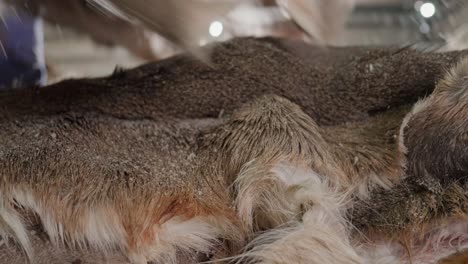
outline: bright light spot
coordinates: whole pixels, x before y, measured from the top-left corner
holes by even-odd
[[[422,4],[420,8],[420,12],[423,17],[428,18],[432,17],[435,13],[436,9],[434,4],[429,2],[425,2],[427,3]]]
[[[210,35],[214,37],[218,37],[222,34],[223,30],[223,24],[221,22],[217,21],[213,21],[210,25],[209,27],[209,31]]]

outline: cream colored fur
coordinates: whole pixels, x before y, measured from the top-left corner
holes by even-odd
[[[177,216],[173,217],[162,224],[154,226],[154,242],[148,246],[141,245],[136,249],[129,249],[126,239],[127,235],[119,215],[112,205],[97,205],[87,210],[79,217],[81,226],[75,233],[65,232],[67,228],[54,217],[53,208],[41,205],[37,198],[30,191],[23,189],[14,189],[11,196],[17,206],[30,210],[38,215],[45,231],[50,239],[57,247],[68,246],[84,249],[89,247],[102,253],[111,255],[117,252],[127,252],[127,256],[132,263],[147,263],[147,261],[160,261],[157,263],[177,263],[177,253],[195,254],[197,252],[211,252],[215,246],[219,246],[219,238],[223,238],[227,234],[234,234],[234,227],[230,225],[231,221],[222,217],[217,218],[210,216],[185,219]],[[30,244],[27,226],[10,204],[0,207],[0,229],[2,237],[7,235],[17,241],[26,252],[30,259],[34,259],[34,253]]]
[[[20,206],[33,212],[38,215],[45,230],[52,242],[58,245],[67,243],[75,247],[85,247],[88,245],[101,250],[106,251],[118,248],[122,249],[126,248],[125,239],[125,234],[124,229],[115,210],[110,206],[103,205],[88,209],[81,217],[82,231],[79,233],[67,235],[64,231],[64,227],[63,223],[58,222],[53,213],[53,208],[45,206],[40,203],[38,198],[33,195],[31,191],[20,189],[15,189],[12,193],[12,199]]]
[[[374,172],[365,176],[358,177],[354,182],[352,182],[348,188],[348,192],[352,194],[356,197],[360,199],[365,199],[369,198],[371,191],[377,188],[389,189],[395,184],[390,179],[390,177],[383,174],[378,174]]]
[[[12,206],[4,201],[3,193],[0,192],[0,238],[7,242],[7,238],[11,238],[17,241],[30,259],[34,258],[33,257],[33,252],[30,240],[23,220],[19,214],[12,208]]]
[[[350,245],[347,222],[343,215],[346,204],[347,196],[325,178],[308,169],[294,167],[290,164],[280,163],[273,167],[272,172],[282,184],[286,186],[290,194],[289,201],[291,207],[287,209],[297,213],[294,219],[257,237],[250,245],[251,249],[240,257],[239,263],[287,263],[362,263],[361,259]]]
[[[364,264],[392,264],[396,263],[401,264],[435,264],[441,259],[452,254],[468,249],[468,221],[452,221],[433,229],[429,230],[422,236],[423,240],[418,243],[411,246],[411,255],[408,254],[408,249],[402,246],[402,244],[396,241],[390,241],[382,240],[369,242],[356,246],[357,251],[364,259]]]
[[[281,181],[274,172],[270,170],[272,166],[260,160],[254,160],[244,165],[240,173],[235,182],[235,185],[238,191],[236,202],[238,213],[242,221],[246,226],[248,230],[277,226],[282,224],[295,216],[295,211],[292,204],[289,203],[287,195],[288,191],[288,186]]]
[[[176,216],[160,226],[155,226],[156,241],[151,248],[144,249],[140,254],[132,255],[131,259],[133,263],[145,263],[150,260],[159,263],[165,263],[172,264],[179,263],[177,257],[177,253],[182,252],[186,252],[193,255],[197,252],[202,252],[209,253],[215,250],[215,246],[219,246],[219,239],[230,227],[225,225],[223,219],[217,219],[213,217],[197,217],[189,219],[182,219]]]
[[[326,263],[403,264],[420,264],[435,263],[442,258],[468,248],[468,221],[462,220],[439,225],[420,236],[422,241],[417,241],[409,248],[405,248],[398,241],[388,240],[375,240],[355,241],[350,234],[353,227],[345,218],[345,211],[350,206],[349,202],[353,189],[349,192],[340,191],[339,185],[329,182],[327,178],[321,176],[309,169],[301,168],[285,162],[280,162],[271,168],[269,172],[263,174],[265,180],[274,181],[276,186],[281,186],[286,194],[284,198],[287,202],[287,207],[282,203],[275,203],[280,194],[272,199],[263,199],[253,196],[255,187],[251,186],[246,188],[253,190],[244,192],[244,199],[238,199],[243,208],[254,208],[254,204],[265,203],[261,206],[268,208],[277,208],[281,212],[290,215],[289,221],[285,220],[280,224],[253,239],[244,254],[240,255],[237,263]],[[276,217],[278,211],[270,211],[272,217]],[[249,176],[260,178],[258,174]],[[407,250],[412,251],[411,256]],[[249,183],[255,184],[254,180]]]
[[[410,122],[411,118],[422,111],[428,106],[430,101],[429,100],[430,96],[429,98],[422,99],[415,104],[410,112],[406,115],[401,124],[399,132],[398,140],[399,146],[398,144],[399,151],[405,154],[407,153],[407,149],[404,143],[404,131],[408,126],[409,121]],[[406,160],[403,160],[403,166]]]

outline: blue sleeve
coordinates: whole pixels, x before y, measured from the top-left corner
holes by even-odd
[[[44,59],[44,47],[42,21],[40,18],[32,17],[25,15],[20,15],[16,14],[2,14],[3,18],[0,23],[0,88],[18,88],[36,85],[45,85],[46,81],[46,71]]]

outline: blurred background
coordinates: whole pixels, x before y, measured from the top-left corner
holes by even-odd
[[[192,12],[196,8],[187,3],[194,0],[183,0],[183,6],[168,10],[165,6],[157,10],[157,16],[164,20],[156,30],[149,30],[144,23],[136,23],[107,1],[63,0],[0,0],[0,87],[21,87],[33,84],[43,85],[72,77],[92,77],[109,75],[117,66],[124,68],[134,67],[143,63],[163,59],[185,50],[183,45],[176,45],[179,38],[169,40],[172,32],[165,32],[166,28],[177,27],[182,23],[188,24],[188,28],[200,28],[191,40],[203,45],[213,41],[224,41],[237,36],[275,36],[302,40],[321,45],[346,46],[355,45],[394,45],[428,51],[444,51],[468,48],[468,5],[462,0],[273,0],[238,0],[219,12],[212,11],[219,0],[215,0],[201,13]],[[155,5],[164,5],[160,0],[154,0]],[[120,4],[118,0],[112,3]]]

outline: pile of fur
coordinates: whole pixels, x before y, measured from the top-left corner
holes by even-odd
[[[212,64],[206,65],[183,55],[128,71],[118,70],[108,78],[69,80],[48,87],[0,92],[0,228],[4,242],[0,253],[5,263],[24,263],[27,258],[36,263],[196,263],[201,261],[249,263],[463,263],[468,257],[467,185],[468,165],[468,64],[463,52],[436,54],[386,48],[315,48],[302,43],[268,39],[237,39],[213,47]]]

